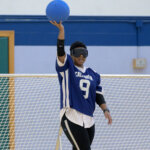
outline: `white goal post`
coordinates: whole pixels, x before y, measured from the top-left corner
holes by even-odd
[[[60,95],[59,83],[56,74],[51,74],[0,74],[0,150],[5,150],[55,150],[56,143],[60,125],[59,121]],[[109,126],[102,112],[97,105],[94,115],[96,127],[95,136],[92,146],[92,150],[141,150],[150,150],[150,86],[150,75],[101,75],[101,84],[103,88],[105,98],[110,109],[113,120],[113,124]],[[63,133],[61,139],[62,150],[70,150],[72,147]]]

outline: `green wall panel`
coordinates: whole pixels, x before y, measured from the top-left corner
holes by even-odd
[[[8,73],[9,72],[9,68],[8,63],[9,63],[8,52],[8,37],[0,37],[0,73]]]
[[[8,150],[9,148],[9,88],[9,79],[7,78],[1,78],[0,76],[0,150]],[[8,59],[8,38],[6,37],[0,37],[0,73],[7,73],[9,72]]]

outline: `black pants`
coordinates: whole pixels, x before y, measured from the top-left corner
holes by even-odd
[[[94,137],[95,129],[95,125],[94,125],[90,128],[85,128],[76,124],[75,124],[67,119],[68,118],[64,115],[62,119],[61,124],[62,127],[64,132],[69,140],[73,146],[73,150],[91,150],[91,148],[90,148]]]

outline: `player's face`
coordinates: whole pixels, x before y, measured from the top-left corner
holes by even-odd
[[[86,59],[87,58],[83,57],[83,55],[78,56],[80,57],[76,57],[72,56],[72,58],[74,62],[75,65],[79,67],[83,67],[83,65]]]

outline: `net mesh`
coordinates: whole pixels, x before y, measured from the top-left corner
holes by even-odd
[[[55,148],[59,127],[59,90],[60,92],[58,80],[56,75],[0,75],[0,149],[5,150],[9,149],[14,150],[54,150]],[[104,116],[100,108],[97,105],[94,115],[96,127],[95,136],[92,146],[92,150],[150,150],[150,80],[150,76],[146,76],[102,75],[101,85],[103,86],[104,94],[107,104],[110,109],[113,120],[113,124],[111,126],[107,125],[107,121]],[[62,142],[62,150],[70,150],[71,146],[64,133],[61,138]]]

